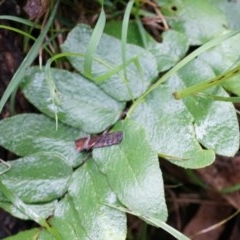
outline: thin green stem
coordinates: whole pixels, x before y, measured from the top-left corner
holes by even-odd
[[[123,69],[124,71],[124,82],[128,90],[129,95],[130,95],[132,100],[134,99],[133,95],[128,83],[129,83],[127,73],[127,59],[126,55],[127,51],[126,48],[127,42],[127,38],[129,22],[130,17],[132,8],[134,3],[134,0],[132,0],[128,2],[124,15],[123,19],[122,28],[121,45],[122,62],[124,67]]]
[[[143,94],[133,103],[128,112],[127,117],[129,117],[137,106],[139,104],[144,101],[145,98],[155,89],[161,84],[172,76],[189,62],[202,53],[211,48],[232,37],[240,33],[240,30],[236,31],[232,31],[229,33],[225,34],[213,39],[210,41],[206,43],[194,51],[178,63],[170,70],[165,74],[154,84]]]
[[[1,15],[0,18],[0,19],[4,20],[8,20],[16,22],[32,27],[39,29],[41,29],[41,27],[38,23],[37,25],[31,21],[21,18],[14,16],[5,15]]]
[[[240,103],[240,97],[228,97],[218,96],[210,95],[199,93],[196,95],[203,98],[209,98],[216,101],[232,102],[233,103]]]
[[[37,39],[19,67],[15,73],[12,79],[4,93],[0,101],[0,112],[1,112],[5,104],[12,93],[18,86],[22,80],[24,78],[26,69],[30,66],[37,56],[40,48],[41,48],[42,43],[50,27],[51,26],[55,16],[59,2],[59,0],[57,0],[55,5],[52,11],[47,23],[45,27]]]
[[[176,99],[181,99],[191,95],[195,95],[196,94],[212,87],[215,86],[219,85],[226,81],[230,79],[234,76],[240,73],[240,66],[235,67],[235,68],[224,73],[219,76],[217,76],[208,81],[194,85],[185,89],[178,91],[177,91],[173,93]]]

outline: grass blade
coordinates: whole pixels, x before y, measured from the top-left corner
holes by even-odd
[[[12,93],[18,86],[20,83],[25,74],[26,69],[30,66],[37,56],[42,43],[52,23],[55,16],[56,12],[59,2],[59,0],[57,0],[55,5],[52,11],[47,23],[45,27],[37,39],[27,55],[26,56],[16,72],[4,93],[0,101],[0,114],[5,104]]]
[[[149,94],[161,84],[176,73],[179,70],[183,67],[189,62],[202,53],[228,39],[240,33],[240,30],[236,31],[232,31],[228,33],[215,38],[201,46],[179,62],[170,70],[165,74],[156,82],[139,98],[138,98],[130,108],[127,116],[129,117],[132,113],[138,104],[142,102],[148,94]]]
[[[99,42],[103,33],[104,28],[106,20],[105,12],[104,11],[102,7],[101,12],[96,25],[94,29],[91,37],[90,42],[88,46],[86,51],[86,55],[84,61],[84,75],[90,78],[91,78],[92,74],[91,67],[92,69],[93,56],[94,52],[95,52]]]

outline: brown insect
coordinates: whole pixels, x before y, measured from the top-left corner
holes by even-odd
[[[84,151],[84,150],[88,151],[92,149],[93,148],[99,148],[114,145],[118,144],[122,141],[123,137],[123,132],[120,131],[116,132],[106,133],[99,136],[91,136],[85,137],[75,140],[75,142],[76,150],[80,151]]]

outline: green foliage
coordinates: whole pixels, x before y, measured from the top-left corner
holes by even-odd
[[[239,57],[240,47],[238,43],[239,43],[240,39],[240,35],[237,35],[232,38],[226,41],[207,52],[203,53],[200,57],[205,62],[209,63],[213,70],[217,75],[222,74],[226,71],[238,65],[239,65]],[[229,79],[223,83],[224,87],[231,92],[237,95],[238,97],[240,94],[240,89],[239,74],[234,74],[233,76],[228,78]]]
[[[61,154],[69,165],[73,167],[78,165],[82,162],[84,154],[80,154],[75,151],[74,146],[74,141],[77,137],[86,135],[86,134],[76,129],[67,126],[63,124],[59,124],[58,130],[56,132],[55,125],[55,121],[43,115],[37,114],[21,114],[13,117],[2,120],[0,124],[0,132],[4,132],[7,137],[3,135],[0,136],[0,141],[2,146],[14,153],[21,156],[25,156],[41,152],[50,152],[52,151]],[[9,136],[15,136],[13,138]]]
[[[131,210],[131,212],[149,219],[157,219],[160,221],[166,221],[167,215],[164,197],[163,185],[161,173],[159,169],[157,155],[152,149],[147,140],[144,129],[140,127],[137,123],[129,120],[124,120],[115,125],[114,130],[123,131],[124,135],[124,139],[120,145],[112,146],[111,148],[93,149],[93,158],[98,166],[100,171],[107,176],[110,186],[117,195],[118,198],[124,206]],[[144,199],[144,201],[138,201],[138,199]],[[121,181],[115,181],[115,179],[119,179]]]
[[[2,110],[4,105],[9,97],[16,88],[17,88],[21,81],[24,76],[26,68],[30,66],[38,54],[42,43],[54,19],[59,2],[59,0],[57,0],[47,23],[45,27],[33,45],[31,49],[23,61],[14,75],[6,90],[1,98],[0,103],[0,113]]]
[[[157,76],[158,75],[156,61],[153,55],[148,51],[135,45],[129,44],[126,45],[126,59],[127,67],[122,63],[121,46],[121,41],[110,36],[104,34],[101,38],[98,46],[93,56],[92,56],[95,60],[92,65],[92,74],[90,78],[93,82],[102,88],[104,92],[105,92],[112,97],[120,101],[127,101],[140,96]],[[62,50],[66,52],[75,52],[85,54],[89,42],[91,37],[92,31],[87,25],[78,25],[70,32],[66,41],[62,46]],[[85,74],[84,67],[84,58],[76,57],[68,57],[70,62],[80,73]],[[127,74],[127,79],[124,78],[124,68],[126,68]]]
[[[176,30],[185,34],[188,38],[191,45],[197,45],[202,44],[208,41],[214,37],[220,34],[228,28],[228,21],[226,16],[222,11],[212,4],[210,0],[198,0],[194,1],[188,0],[181,0],[177,1],[171,0],[156,0],[163,9],[163,13],[166,17],[171,27]]]
[[[69,186],[68,193],[59,203],[55,211],[54,217],[51,220],[51,225],[58,230],[63,239],[118,239],[124,239],[126,234],[126,217],[124,213],[113,208],[107,205],[113,204],[112,205],[116,204],[117,199],[114,193],[108,184],[106,176],[100,172],[95,162],[90,158],[84,166],[77,169],[72,176],[72,180]],[[71,238],[69,235],[71,232]]]
[[[22,232],[16,235],[11,237],[5,238],[7,240],[23,240],[30,239],[47,240],[54,240],[54,238],[46,231],[45,230],[39,231],[40,230],[36,228],[26,231]]]
[[[164,32],[162,44],[157,42],[145,32],[140,31],[137,24],[130,24],[131,36],[144,36],[145,41],[132,41],[125,44],[126,34],[122,40],[103,33],[105,15],[102,9],[100,21],[93,31],[88,25],[78,25],[72,29],[61,48],[77,73],[50,67],[50,62],[43,68],[29,66],[31,61],[22,67],[27,67],[21,86],[22,92],[29,101],[44,114],[21,114],[0,121],[0,145],[22,157],[16,160],[9,161],[10,169],[0,162],[0,206],[15,216],[24,219],[31,219],[39,223],[43,228],[27,231],[7,239],[49,239],[124,240],[126,236],[126,212],[136,215],[148,223],[163,228],[178,239],[189,239],[166,224],[167,214],[162,176],[158,161],[158,155],[172,163],[185,168],[199,168],[212,164],[216,154],[232,156],[237,152],[239,145],[239,128],[235,110],[232,102],[222,102],[189,94],[178,100],[173,97],[182,89],[187,89],[198,84],[206,86],[206,95],[228,98],[229,94],[223,87],[240,97],[239,85],[234,78],[220,86],[208,87],[209,79],[219,79],[215,77],[234,67],[239,58],[239,34],[232,32],[223,36],[228,25],[228,16],[221,9],[221,4],[214,5],[211,0],[197,1],[197,7],[190,0],[178,1],[159,1],[172,29]],[[103,148],[95,149],[91,152],[76,152],[74,139],[92,134],[100,134],[109,127],[111,131],[123,131],[123,139],[120,144]],[[176,65],[185,55],[190,45],[202,44],[218,35],[218,37],[197,50],[190,58],[186,58]],[[121,37],[120,31],[112,31],[120,28],[119,22],[113,22],[104,30],[109,33],[114,32],[115,36]],[[172,68],[163,78],[157,79],[159,73]],[[56,115],[59,122],[57,130],[54,120]],[[121,119],[124,110],[128,110],[125,119]],[[2,99],[2,105],[10,91]],[[19,77],[24,73],[21,68]]]
[[[109,126],[116,122],[124,108],[125,104],[122,102],[118,102],[105,93],[97,86],[78,74],[75,74],[68,71],[57,69],[51,69],[51,74],[55,81],[57,96],[59,103],[55,103],[51,101],[51,97],[44,70],[40,70],[39,68],[34,67],[30,69],[23,82],[23,92],[29,101],[37,107],[42,112],[49,116],[54,118],[56,111],[59,120],[73,127],[79,128],[85,132],[92,133],[98,133],[104,131]]]
[[[8,162],[12,168],[9,171],[2,175],[1,179],[3,184],[12,192],[22,199],[26,203],[34,203],[49,202],[62,196],[66,192],[68,187],[68,183],[72,174],[72,168],[65,162],[61,156],[56,153],[50,152],[44,152],[40,153],[37,153],[33,155],[29,155],[23,158]],[[6,201],[6,198],[1,193],[0,197],[0,201]]]

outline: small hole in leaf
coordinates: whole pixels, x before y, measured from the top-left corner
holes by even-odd
[[[173,11],[177,11],[178,10],[176,6],[172,6],[171,8]]]

